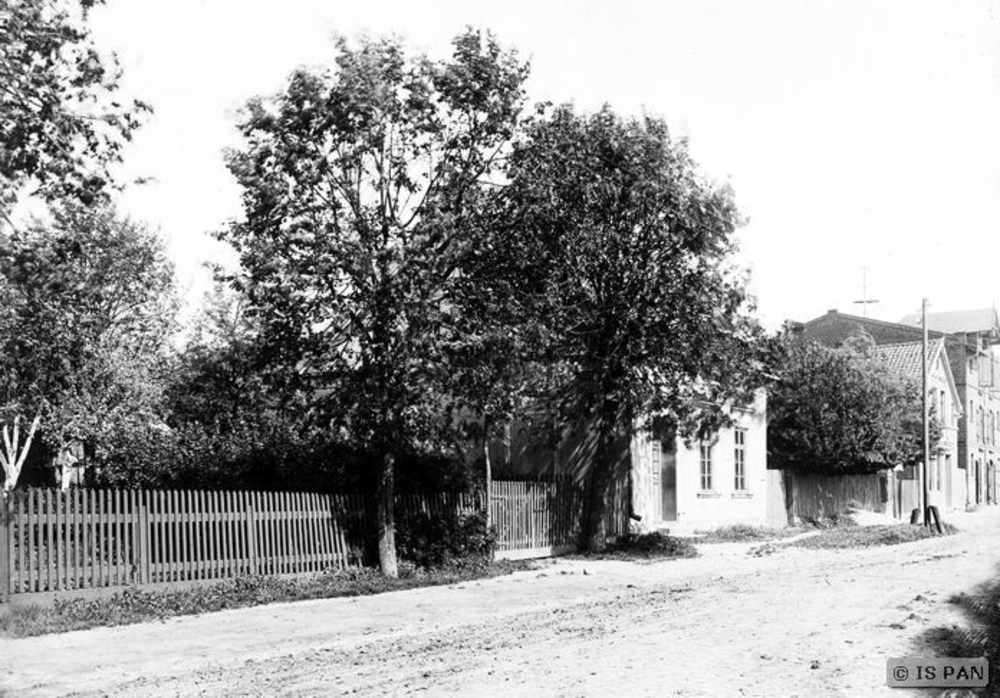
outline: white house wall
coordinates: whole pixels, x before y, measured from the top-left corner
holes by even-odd
[[[736,427],[746,429],[746,490],[735,490],[735,430],[727,427],[718,433],[713,446],[713,485],[711,491],[702,491],[700,485],[700,455],[698,442],[687,445],[679,437],[676,441],[676,486],[677,516],[675,522],[657,520],[653,498],[660,495],[658,479],[652,476],[648,434],[641,433],[632,439],[633,508],[642,518],[636,527],[644,531],[674,525],[680,527],[695,526],[714,527],[737,523],[764,525],[767,515],[767,493],[766,394],[759,390],[752,410],[736,412]]]

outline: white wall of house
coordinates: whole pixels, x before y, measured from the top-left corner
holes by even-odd
[[[713,436],[708,454],[710,460],[711,480],[709,489],[703,488],[701,443],[687,444],[678,439],[677,463],[678,522],[710,526],[738,523],[762,524],[766,521],[767,505],[766,470],[767,466],[766,421],[766,397],[761,390],[751,411],[737,411],[735,415],[736,426],[722,430]],[[743,489],[737,489],[736,474],[737,429],[744,434],[744,468]]]
[[[685,443],[680,437],[676,441],[676,519],[665,520],[655,498],[662,496],[663,478],[657,471],[660,461],[651,451],[658,442],[651,440],[648,434],[640,434],[632,440],[633,508],[642,518],[637,528],[648,530],[660,527],[683,526],[715,527],[735,523],[764,524],[767,516],[767,495],[766,392],[759,390],[751,409],[734,411],[735,426],[721,430],[712,437],[705,464],[707,472],[703,472],[701,442]],[[743,475],[741,482],[737,482],[737,451],[742,451]],[[742,445],[738,445],[738,434],[742,434]],[[710,478],[703,478],[710,471]]]
[[[932,452],[928,468],[928,496],[930,504],[938,507],[940,511],[965,507],[965,471],[959,468],[958,447],[958,421],[961,410],[957,392],[949,382],[946,356],[942,353],[928,373],[928,397],[930,406],[942,424],[942,433],[936,454]]]

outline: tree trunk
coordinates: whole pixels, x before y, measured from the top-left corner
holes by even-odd
[[[379,563],[381,571],[384,576],[390,578],[398,578],[395,538],[394,499],[394,475],[395,455],[390,452],[383,454],[378,482],[377,497],[378,542]]]
[[[614,475],[616,460],[614,430],[613,423],[601,418],[598,422],[598,442],[593,462],[587,477],[587,487],[584,505],[583,536],[583,545],[587,552],[602,552],[606,546],[606,517],[608,492]]]
[[[482,440],[485,472],[484,477],[485,483],[484,487],[485,499],[485,518],[487,530],[492,526],[491,507],[492,471],[492,467],[490,455],[489,432],[488,427],[489,423],[488,419],[484,418]]]

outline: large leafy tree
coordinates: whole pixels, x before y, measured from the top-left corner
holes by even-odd
[[[588,477],[584,524],[585,545],[594,550],[604,546],[604,513],[618,453],[629,435],[654,415],[665,416],[689,433],[725,419],[724,403],[748,399],[762,367],[757,346],[762,332],[748,314],[750,306],[742,278],[731,271],[728,263],[739,218],[729,189],[712,184],[699,175],[683,141],[671,140],[664,122],[653,118],[624,119],[607,108],[587,117],[566,106],[536,118],[511,157],[507,184],[491,222],[478,228],[483,237],[465,258],[465,271],[480,289],[480,297],[495,299],[482,315],[484,326],[493,325],[499,334],[512,329],[557,388],[552,412],[567,422],[589,421],[596,435],[596,452]]]
[[[161,396],[161,369],[171,333],[176,306],[172,268],[156,235],[141,225],[119,218],[111,208],[67,204],[56,209],[51,222],[36,224],[0,240],[0,291],[5,309],[0,327],[0,414],[4,419],[18,415],[40,419],[43,442],[53,454],[75,442],[92,454],[112,432],[157,420]]]
[[[0,7],[0,184],[0,220],[8,220],[11,207],[25,187],[48,200],[72,198],[87,203],[100,196],[109,183],[108,166],[120,159],[122,144],[128,140],[148,106],[139,101],[126,102],[117,96],[120,73],[113,59],[102,58],[94,46],[86,25],[87,12],[103,0],[5,0]]]
[[[779,377],[770,391],[768,406],[768,447],[770,467],[828,474],[872,473],[902,465],[914,465],[923,459],[921,386],[892,371],[875,353],[870,338],[853,338],[840,347],[834,348],[812,343],[789,343],[784,347],[783,356],[777,366]],[[932,422],[931,437],[933,445],[940,437],[940,426],[935,418]]]
[[[229,166],[243,189],[245,219],[230,226],[222,235],[238,250],[243,271],[239,281],[262,325],[265,341],[288,371],[286,378],[313,390],[333,423],[379,456],[378,516],[380,565],[385,575],[396,575],[392,505],[395,462],[401,453],[428,441],[443,404],[439,389],[448,372],[443,350],[455,309],[444,296],[468,210],[476,208],[516,126],[527,68],[489,36],[470,30],[455,38],[452,58],[441,61],[409,55],[396,39],[340,41],[336,70],[295,72],[282,95],[250,102],[241,126],[247,146],[229,156]]]

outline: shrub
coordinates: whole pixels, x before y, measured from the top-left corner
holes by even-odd
[[[397,551],[401,559],[412,562],[419,568],[434,568],[468,564],[481,564],[491,558],[495,545],[495,533],[487,528],[485,512],[458,514],[447,512],[428,513],[420,512],[398,519],[396,537]]]

